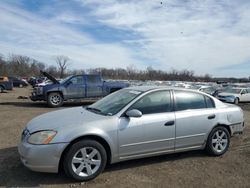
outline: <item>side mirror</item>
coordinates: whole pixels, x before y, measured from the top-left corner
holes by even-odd
[[[133,110],[130,110],[126,112],[126,116],[131,117],[138,118],[142,116],[142,112],[136,109],[131,109]]]

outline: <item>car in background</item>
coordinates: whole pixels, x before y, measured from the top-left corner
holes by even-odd
[[[16,87],[21,87],[19,88],[26,87],[28,86],[28,82],[24,80],[17,77],[13,77],[11,76],[7,78],[13,82],[13,86]]]
[[[88,181],[98,176],[104,169],[107,163],[115,163],[127,160],[171,153],[176,153],[191,150],[201,150],[205,149],[209,154],[216,156],[222,155],[228,150],[231,136],[242,133],[244,128],[244,115],[242,109],[235,105],[226,104],[211,96],[201,92],[178,88],[137,86],[119,90],[99,100],[90,106],[70,108],[52,112],[41,115],[31,120],[23,131],[21,141],[18,148],[22,163],[31,170],[45,172],[57,172],[63,169],[68,176],[78,181]]]
[[[250,88],[226,88],[226,89],[222,91],[222,92],[218,94],[217,98],[222,101],[225,102],[237,104],[240,102],[250,102]]]
[[[9,80],[8,77],[4,76],[0,76],[0,93],[1,93],[5,90],[12,90],[13,89],[13,85],[12,81]]]
[[[218,89],[218,88],[211,86],[204,86],[200,88],[199,87],[199,91],[209,94],[213,96],[214,96],[216,92]]]

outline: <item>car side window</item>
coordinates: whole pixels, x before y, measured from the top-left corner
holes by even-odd
[[[175,107],[176,111],[186,110],[191,109],[200,109],[207,108],[207,107],[204,96],[202,94],[190,92],[182,91],[175,91]]]
[[[241,92],[241,94],[245,94],[248,93],[246,89],[243,89]]]
[[[150,114],[157,113],[170,112],[171,110],[171,98],[170,91],[155,91],[144,96],[131,106],[130,109],[136,109],[141,111],[143,115],[144,114]]]
[[[207,108],[214,108],[215,106],[214,102],[213,101],[210,97],[206,96],[205,97]]]
[[[76,76],[70,79],[70,80],[72,84],[84,84],[83,77],[84,76]]]
[[[99,76],[95,75],[88,75],[87,78],[87,83],[89,84],[100,83],[101,81]]]

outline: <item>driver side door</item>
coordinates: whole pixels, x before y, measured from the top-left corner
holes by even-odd
[[[65,89],[65,95],[67,98],[68,99],[73,99],[84,98],[85,96],[85,82],[82,75],[77,75],[79,76],[75,76],[71,78],[71,79],[66,82]]]
[[[142,116],[138,118],[128,117],[124,116],[120,118],[119,129],[118,127],[119,149],[119,156],[121,160],[124,159],[156,154],[161,153],[165,153],[170,151],[174,151],[175,137],[175,115],[172,109],[172,95],[170,91],[157,91],[149,93],[141,98],[131,106],[128,110],[136,109],[142,112]]]

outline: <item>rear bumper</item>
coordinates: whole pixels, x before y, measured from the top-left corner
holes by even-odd
[[[230,125],[231,134],[234,135],[238,134],[242,134],[245,127],[245,122],[241,122],[239,123],[238,123]]]
[[[61,155],[63,151],[66,147],[67,143],[52,144],[44,145],[33,145],[26,142],[21,142],[18,147],[18,151],[20,155],[21,161],[26,167],[33,171],[57,173],[58,171],[59,163]]]

